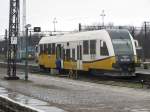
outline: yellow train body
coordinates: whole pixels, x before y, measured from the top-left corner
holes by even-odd
[[[61,64],[61,69],[66,69],[66,70],[70,69],[86,71],[93,70],[115,71],[131,72],[129,73],[131,73],[135,71],[135,64],[137,63],[137,59],[135,46],[134,41],[132,37],[128,31],[124,30],[101,30],[97,31],[81,32],[74,34],[70,34],[48,37],[44,37],[40,40],[39,45],[38,59],[38,63],[41,67],[49,69],[52,69],[57,68],[57,60],[60,60]]]
[[[82,67],[81,67],[83,71],[88,71],[90,69],[96,69],[109,70],[113,70],[112,63],[113,65],[116,61],[115,62],[115,57],[108,57],[108,58],[96,60],[94,61],[90,61],[84,62],[82,63]],[[39,54],[38,63],[38,64],[44,67],[44,68],[51,69],[56,68],[56,55],[51,55],[51,56],[46,53],[44,55],[44,53],[40,55]],[[70,60],[68,61],[63,61],[63,68],[61,69],[77,69],[77,61],[74,61]]]

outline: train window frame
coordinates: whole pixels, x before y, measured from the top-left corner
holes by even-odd
[[[105,41],[101,40],[100,41],[100,55],[103,56],[109,56],[108,47]]]
[[[104,45],[104,43],[101,39],[100,41],[100,47],[103,47]]]
[[[96,53],[96,40],[90,40],[90,53],[91,55],[95,55]]]
[[[84,40],[83,43],[83,53],[84,55],[88,55],[89,53],[89,40]]]

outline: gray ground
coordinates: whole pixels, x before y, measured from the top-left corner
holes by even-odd
[[[23,94],[29,96],[33,96],[33,97],[41,100],[46,101],[52,106],[56,106],[69,112],[150,112],[150,92],[149,90],[141,89],[134,89],[122,87],[113,86],[98,84],[67,79],[42,75],[33,74],[29,74],[29,80],[30,81],[26,82],[22,80],[14,81],[7,81],[3,79],[3,78],[6,73],[6,69],[4,69],[0,68],[0,86],[4,87]],[[24,77],[24,73],[18,71],[17,75],[23,79]]]

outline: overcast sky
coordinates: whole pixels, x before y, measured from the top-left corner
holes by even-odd
[[[104,8],[105,12],[106,15],[105,18],[105,23],[109,23],[113,21],[114,25],[133,25],[138,26],[142,25],[143,20],[144,21],[150,21],[150,12],[149,14],[150,8],[150,0],[27,0],[27,23],[31,23],[32,27],[37,26],[41,26],[43,31],[44,30],[53,30],[53,24],[52,22],[55,17],[57,18],[56,30],[73,30],[78,28],[78,23],[86,24],[101,23],[102,23],[101,13]],[[1,13],[0,20],[0,35],[4,34],[4,30],[9,27],[8,26],[9,5],[9,0],[0,0],[0,15]]]

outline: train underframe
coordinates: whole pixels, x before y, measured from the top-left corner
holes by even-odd
[[[135,76],[135,64],[133,63],[117,63],[112,65],[113,69],[112,70],[100,69],[94,69],[94,68],[87,70],[89,71],[79,70],[75,70],[80,74],[85,74],[83,73],[93,75],[103,76],[107,76],[122,77],[130,77]],[[40,68],[44,70],[49,71],[52,69],[50,68],[46,68],[42,65],[40,65]],[[62,73],[66,73],[66,74],[68,73],[70,69],[63,69],[62,67],[61,72]],[[53,68],[56,69],[58,68]]]

